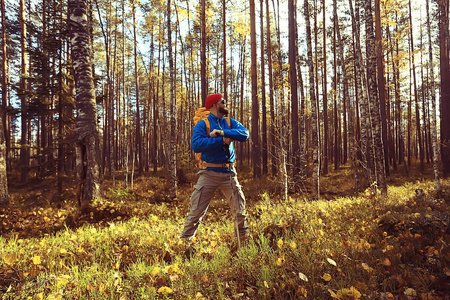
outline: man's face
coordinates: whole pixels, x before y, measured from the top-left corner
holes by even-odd
[[[227,108],[226,107],[226,100],[222,98],[222,100],[218,101],[216,104],[218,108],[218,112],[223,113],[225,115],[227,115],[229,112]]]

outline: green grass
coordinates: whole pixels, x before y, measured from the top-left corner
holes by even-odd
[[[86,224],[77,229],[64,228],[56,233],[35,238],[0,237],[0,287],[3,294],[2,299],[219,299],[382,299],[402,298],[414,292],[418,299],[442,299],[448,291],[449,259],[448,194],[435,195],[433,181],[422,181],[389,188],[389,198],[382,198],[370,194],[317,201],[291,198],[287,201],[282,201],[267,194],[253,195],[248,207],[248,215],[253,237],[237,252],[231,220],[223,202],[218,200],[213,204],[190,249],[178,239],[189,201],[149,204],[142,200],[133,198],[129,190],[113,190],[109,201],[99,200],[94,204],[105,209],[128,210],[136,215],[126,220],[114,219],[100,224]],[[425,192],[423,197],[416,197],[414,191],[419,188]],[[442,183],[448,191],[450,184],[448,180]]]

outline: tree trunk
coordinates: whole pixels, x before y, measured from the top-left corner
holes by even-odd
[[[5,125],[3,120],[5,115],[4,112],[4,108],[0,105],[0,206],[9,204],[8,193],[7,177],[6,160],[6,146],[4,130],[3,126]]]
[[[87,0],[69,0],[68,4],[69,8],[69,27],[72,44],[72,57],[74,69],[74,74],[76,90],[76,103],[77,115],[76,126],[77,172],[79,180],[79,188],[81,192],[79,196],[79,204],[87,203],[95,198],[102,196],[102,183],[100,165],[100,141],[97,126],[96,103],[93,76],[90,35],[88,27],[88,13]]]
[[[223,42],[223,71],[223,95],[225,99],[228,99],[227,78],[227,63],[226,56],[227,50],[226,27],[226,1],[222,0],[222,16],[223,20],[222,24]]]
[[[134,66],[135,84],[136,104],[136,143],[138,159],[138,168],[139,176],[143,175],[143,159],[142,142],[141,133],[142,127],[141,129],[140,110],[140,105],[139,82],[138,61],[137,48],[136,22],[135,2],[133,0],[132,6],[133,28],[134,53],[134,61],[135,65]]]
[[[304,12],[306,23],[307,56],[308,60],[309,72],[309,83],[311,107],[312,146],[313,170],[312,180],[313,180],[312,194],[315,199],[320,199],[320,180],[319,182],[320,174],[320,144],[318,136],[319,125],[318,122],[318,104],[316,98],[315,92],[314,75],[314,68],[312,56],[312,45],[311,32],[310,17],[308,0],[304,0]]]
[[[169,61],[170,81],[170,129],[172,134],[169,135],[171,136],[170,143],[170,160],[171,182],[171,195],[172,199],[177,198],[177,172],[176,165],[177,167],[176,158],[176,139],[177,135],[175,134],[177,131],[177,114],[175,94],[175,73],[173,60],[172,53],[172,41],[171,18],[171,0],[167,0],[167,13],[168,45],[168,57]]]
[[[206,98],[208,94],[208,88],[206,67],[206,0],[201,0],[201,92],[202,106],[206,106],[205,105]]]
[[[391,72],[392,76],[391,82],[392,80],[393,89],[389,87],[388,97],[389,101],[387,102],[388,106],[387,110],[388,122],[389,134],[388,132],[390,149],[389,150],[389,159],[393,166],[393,170],[397,172],[398,136],[398,131],[397,120],[395,116],[396,112],[395,99],[395,95],[397,91],[397,86],[395,70],[396,69],[394,55],[395,44],[391,36],[389,25],[386,29],[387,38],[388,42],[391,46],[388,52],[388,57],[390,53]],[[394,100],[391,105],[391,100],[392,90],[394,95],[392,98]],[[389,78],[389,75],[386,76]]]
[[[260,147],[259,124],[259,109],[258,88],[257,61],[256,31],[255,18],[256,20],[255,11],[255,0],[250,0],[250,17],[251,39],[251,71],[252,93],[252,130],[251,134],[252,140],[252,151],[253,173],[254,178],[261,178],[261,151]]]
[[[386,84],[384,66],[384,55],[382,35],[381,21],[380,8],[380,0],[375,0],[375,34],[376,46],[377,68],[377,76],[378,90],[380,106],[380,110],[382,131],[382,136],[384,151],[384,155],[385,167],[386,175],[389,175],[389,147],[387,135],[387,127],[386,104]]]
[[[449,4],[448,0],[438,0],[439,10],[439,31],[440,53],[440,65],[441,83],[440,112],[441,120],[440,124],[441,132],[441,158],[443,166],[443,176],[446,177],[450,176],[450,97],[450,75],[449,46]]]
[[[297,22],[295,16],[297,0],[289,0],[288,6],[289,16],[289,67],[290,73],[291,95],[291,119],[292,141],[292,151],[293,177],[296,178],[300,175],[300,167],[299,157],[300,147],[299,141],[298,98],[297,73],[296,59],[298,55],[297,52],[298,51],[297,46],[296,32]]]
[[[360,41],[360,30],[359,7],[359,0],[356,0],[355,11],[353,14],[353,7],[352,0],[349,0],[350,9],[352,17],[352,29],[354,37],[354,45],[353,45],[355,56],[355,66],[356,64],[355,80],[357,95],[356,102],[357,100],[356,109],[360,111],[356,112],[357,119],[356,122],[357,130],[356,128],[357,134],[360,138],[358,144],[361,154],[361,164],[363,167],[366,179],[370,182],[373,180],[371,157],[369,149],[370,145],[370,117],[368,111],[368,102],[365,88],[367,85],[363,64]],[[361,115],[361,121],[359,121],[359,115]]]
[[[284,71],[282,66],[285,64],[283,59],[284,55],[280,46],[277,50],[278,66],[279,70],[277,78],[279,86],[279,92],[278,90],[279,98],[278,103],[281,103],[278,106],[278,115],[282,116],[276,120],[276,122],[274,118],[275,126],[276,126],[275,131],[276,138],[275,139],[276,147],[275,145],[276,150],[274,156],[277,161],[276,171],[280,178],[281,178],[280,182],[284,181],[286,176],[283,172],[287,168],[281,164],[284,160],[283,154],[286,148],[287,133],[284,132],[287,127],[284,106],[285,101],[284,96],[285,95],[284,88]],[[281,45],[280,13],[280,9],[279,0],[277,0],[277,11],[275,19],[276,29],[276,33],[278,45]],[[275,5],[274,0],[272,1],[275,13]]]
[[[305,121],[305,102],[306,102],[304,90],[304,85],[302,73],[301,68],[300,57],[298,54],[298,28],[296,25],[295,30],[295,39],[296,41],[295,45],[297,54],[296,56],[297,76],[299,87],[301,103],[300,104],[300,109],[299,132],[299,157],[298,155],[299,163],[299,174],[301,179],[306,179],[307,173],[307,166],[306,149],[307,151],[305,140],[306,142]],[[295,10],[295,20],[297,20],[297,10]],[[296,3],[295,7],[297,7],[297,0]]]
[[[328,115],[327,80],[327,67],[326,32],[326,11],[325,0],[322,0],[323,18],[323,77],[323,109],[324,131],[324,138],[323,136],[324,147],[322,152],[323,154],[323,173],[324,175],[328,174],[328,148],[329,136]]]
[[[38,153],[39,171],[41,178],[45,175],[46,168],[45,159],[46,155],[47,149],[47,139],[48,135],[47,128],[47,122],[48,98],[51,95],[48,93],[40,100],[40,104],[42,108],[39,116],[40,120],[40,132],[37,137],[38,138],[37,143],[39,145],[38,149]],[[47,38],[47,7],[46,0],[43,0],[42,7],[42,41],[40,45],[42,48],[43,54],[42,71],[41,75],[43,78],[42,86],[45,91],[49,91],[50,79],[50,70],[48,65],[49,61],[46,42]]]
[[[64,96],[64,92],[61,87],[58,91],[58,99],[57,107],[59,116],[58,121],[58,149],[57,156],[58,154],[57,167],[57,176],[58,196],[61,197],[63,192],[63,180],[64,160],[65,156],[64,129],[64,124],[63,120],[65,117],[63,100]],[[58,57],[59,65],[58,63],[59,68],[58,81],[59,86],[62,87],[63,85],[63,62],[62,51],[59,51]]]
[[[115,97],[116,99],[115,92],[116,63],[117,53],[117,24],[115,24],[114,34],[115,34],[114,40],[112,69],[108,76],[109,84],[108,82],[109,98],[109,116],[110,116],[108,129],[109,133],[109,140],[108,140],[110,152],[109,168],[110,174],[111,186],[114,187],[115,185],[115,168],[117,160],[116,159],[116,154],[115,139],[116,135],[115,128]],[[116,13],[115,19],[117,19],[117,7],[115,7]]]
[[[19,96],[21,100],[21,146],[20,150],[21,172],[21,179],[22,183],[26,183],[28,179],[29,157],[29,148],[27,135],[28,131],[27,92],[27,75],[28,71],[26,43],[26,22],[24,0],[20,0],[20,23],[21,39],[20,37],[21,45],[21,68],[20,89]]]
[[[371,123],[373,146],[375,158],[374,165],[374,173],[376,177],[376,184],[381,189],[381,193],[383,196],[387,196],[387,188],[385,175],[384,152],[382,136],[380,105],[377,92],[376,69],[377,65],[375,49],[375,38],[373,30],[373,15],[372,11],[371,0],[365,0],[365,24],[366,34],[367,68],[367,74],[369,93],[369,99]]]
[[[267,121],[266,98],[266,89],[265,74],[265,70],[264,39],[264,27],[263,8],[263,4],[264,0],[260,0],[260,26],[261,46],[260,44],[261,52],[261,60],[260,58],[261,66],[261,95],[262,117],[262,135],[261,133],[262,139],[262,173],[267,175],[268,171],[268,155],[267,132]],[[268,14],[268,11],[265,12]]]
[[[437,130],[437,124],[436,101],[435,80],[434,73],[433,50],[433,43],[431,37],[431,25],[430,14],[429,1],[431,0],[426,0],[427,22],[428,46],[430,67],[431,87],[430,91],[431,95],[431,132],[432,145],[433,155],[433,168],[436,186],[436,190],[440,192],[441,188],[439,170],[438,153]]]
[[[125,70],[126,70],[125,65],[125,54],[126,50],[125,39],[122,39],[122,87],[123,91],[122,95],[123,101],[123,106],[122,110],[123,110],[122,116],[123,122],[122,128],[123,134],[123,148],[122,152],[124,164],[123,168],[125,172],[124,181],[124,188],[126,189],[128,186],[128,148],[129,144],[128,137],[128,130],[127,126],[128,120],[126,104],[127,94],[127,88],[125,84],[125,79],[126,75]],[[126,13],[125,6],[125,1],[122,1],[122,23],[125,24]],[[125,26],[122,26],[122,35],[125,36]]]
[[[333,87],[333,116],[334,138],[334,144],[332,148],[334,153],[333,157],[334,161],[334,169],[337,170],[340,165],[340,150],[339,135],[340,137],[339,125],[338,108],[337,101],[339,93],[338,91],[338,87],[341,75],[338,64],[338,54],[336,42],[337,36],[337,29],[338,25],[337,14],[337,4],[335,0],[333,2],[333,55],[334,74]]]
[[[408,166],[405,160],[405,134],[403,126],[402,117],[401,95],[400,86],[400,69],[397,61],[394,65],[394,75],[395,91],[396,89],[395,96],[395,101],[397,110],[396,113],[399,141],[399,163],[403,164],[404,173],[408,173]],[[395,45],[396,51],[396,56],[399,57],[399,42],[397,41]],[[396,32],[398,32],[398,25],[396,25]],[[397,20],[397,13],[396,15],[396,22]]]
[[[353,8],[352,0],[349,0],[350,13],[351,17],[352,25],[352,33],[353,31],[352,40],[352,47],[354,55],[354,62],[353,66],[354,80],[355,102],[355,117],[356,115],[355,124],[355,141],[357,149],[356,155],[357,159],[363,159],[361,149],[361,132],[360,121],[359,104],[362,93],[361,79],[359,75],[359,64],[358,62],[359,54],[357,50],[357,43],[359,46],[359,29],[356,18]]]
[[[8,116],[5,108],[8,104],[7,81],[7,49],[6,28],[5,5],[5,0],[1,0],[1,13],[2,17],[1,21],[2,27],[1,31],[2,37],[2,49],[1,78],[2,96],[2,100],[1,104],[3,108],[1,111],[2,115],[1,116],[3,124],[2,125],[4,131],[5,145],[6,149],[5,156],[5,161],[7,162],[10,154],[9,152],[10,146],[10,142],[8,126],[8,121],[7,123]]]
[[[244,35],[244,40],[242,41],[240,55],[240,67],[239,65],[240,71],[240,88],[242,92],[244,90],[245,74],[245,65],[246,59],[245,50],[246,38]],[[239,105],[240,109],[239,108],[240,114],[240,118],[239,118],[244,125],[245,127],[244,116],[244,93],[240,93]],[[243,165],[244,157],[244,143],[239,143],[239,163]]]
[[[420,168],[421,172],[424,172],[424,150],[422,140],[422,136],[420,120],[420,113],[419,115],[420,109],[418,103],[419,92],[417,88],[416,72],[415,67],[415,56],[414,51],[413,34],[412,21],[411,0],[409,0],[409,10],[410,32],[410,42],[411,50],[412,70],[413,74],[414,92],[415,105],[416,127],[416,132],[418,140],[418,144],[420,163]]]
[[[155,78],[155,76],[151,75],[152,86],[153,104],[153,146],[152,144],[153,149],[152,153],[153,171],[155,173],[157,172],[158,160],[158,102],[158,89],[155,85],[159,86],[158,82],[158,78]],[[154,53],[155,49],[154,44],[154,35],[152,29],[151,44],[150,48],[151,56],[151,66],[150,70],[151,74],[155,73],[154,57]]]

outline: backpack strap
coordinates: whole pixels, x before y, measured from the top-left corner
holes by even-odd
[[[208,137],[210,133],[210,122],[208,118],[207,117],[203,119],[206,125],[206,133]],[[225,117],[225,119],[227,122],[230,129],[231,129],[231,119],[229,117]]]
[[[208,118],[204,118],[203,120],[205,121],[206,127],[206,133],[208,137],[210,133],[210,122]]]
[[[225,119],[227,122],[230,129],[231,129],[231,119],[229,117],[225,117]]]

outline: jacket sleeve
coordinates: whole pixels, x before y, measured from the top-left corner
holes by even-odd
[[[222,137],[212,138],[206,134],[206,124],[204,120],[200,120],[196,125],[193,130],[193,134],[191,140],[191,144],[194,152],[201,152],[212,151],[219,148],[222,148],[224,143]]]
[[[224,136],[232,139],[237,141],[244,142],[248,140],[249,136],[249,130],[242,125],[241,123],[234,119],[230,119],[231,123],[231,129],[224,129]]]

